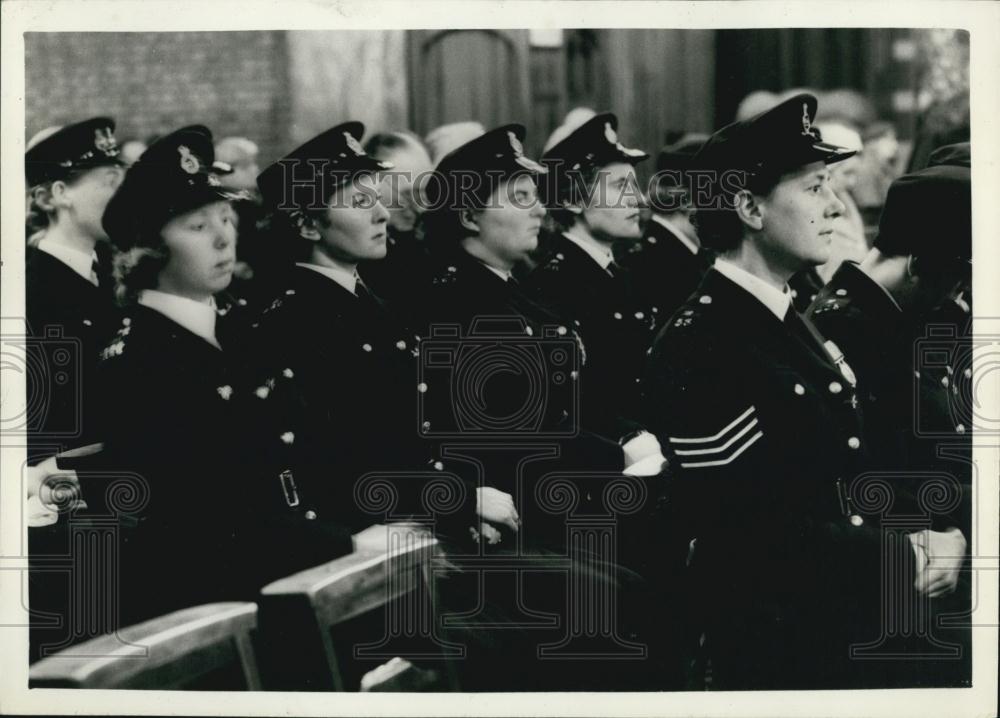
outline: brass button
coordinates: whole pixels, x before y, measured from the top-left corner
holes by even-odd
[[[842,385],[838,382],[835,381],[830,383],[829,387],[829,391],[833,394],[839,394],[842,390]]]
[[[859,449],[861,444],[860,440],[856,437],[850,437],[847,442],[849,447],[852,449]]]
[[[864,521],[862,517],[856,514],[852,514],[849,519],[851,524],[857,527],[863,525]]]
[[[309,510],[304,513],[304,515],[305,519],[310,520],[315,520],[317,517],[316,511]]]

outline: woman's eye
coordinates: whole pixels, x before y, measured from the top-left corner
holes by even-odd
[[[205,224],[203,223],[198,223],[196,224],[192,224],[188,226],[188,229],[196,232],[204,230]]]

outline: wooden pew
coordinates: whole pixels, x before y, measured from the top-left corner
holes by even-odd
[[[259,690],[261,685],[252,638],[257,623],[257,607],[254,603],[231,602],[208,604],[184,609],[120,630],[117,635],[106,635],[78,644],[34,664],[29,668],[29,686],[33,688],[170,689]]]
[[[447,656],[450,647],[434,637],[436,616],[433,586],[433,561],[441,552],[437,541],[428,535],[415,534],[391,539],[390,548],[361,547],[355,553],[277,581],[263,588],[259,600],[259,644],[263,682],[266,689],[285,690],[371,691],[402,690],[458,690]]]

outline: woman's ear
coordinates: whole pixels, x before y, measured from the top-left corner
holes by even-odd
[[[583,208],[579,205],[571,203],[567,201],[562,201],[562,209],[567,211],[578,217],[583,214]]]
[[[72,206],[72,202],[68,192],[69,186],[67,183],[61,180],[56,180],[49,187],[48,193],[53,210],[59,208],[67,208]]]
[[[50,185],[42,185],[32,189],[31,194],[31,199],[34,204],[44,212],[52,212],[56,209]]]
[[[475,210],[469,209],[464,209],[459,211],[459,222],[464,229],[474,232],[478,234],[480,230]]]
[[[763,209],[757,198],[748,190],[739,190],[734,197],[734,208],[742,223],[751,229],[759,231],[763,226]]]

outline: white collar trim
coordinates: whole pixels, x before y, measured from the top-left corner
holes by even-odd
[[[783,290],[779,290],[770,284],[740,267],[730,262],[717,257],[713,267],[726,277],[751,294],[774,314],[780,321],[784,320],[791,302],[791,295],[786,284]]]
[[[562,234],[568,239],[573,242],[589,255],[602,269],[607,270],[609,266],[613,261],[614,257],[611,250],[590,237],[578,237],[573,235],[568,232]]]
[[[92,266],[97,257],[96,252],[85,252],[52,240],[43,239],[37,244],[37,249],[46,253],[60,261],[89,282],[96,284],[92,276]]]
[[[297,266],[307,268],[323,275],[332,280],[352,294],[356,294],[356,288],[358,277],[356,271],[349,271],[342,268],[316,264],[312,263],[296,263]]]
[[[162,314],[173,321],[216,347],[221,348],[215,336],[215,328],[217,315],[214,297],[207,304],[184,297],[156,290],[148,289],[141,292],[138,299],[138,303]]]
[[[693,254],[697,255],[699,251],[699,247],[667,218],[656,214],[652,214],[650,219],[671,231],[682,244]]]

